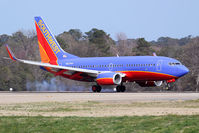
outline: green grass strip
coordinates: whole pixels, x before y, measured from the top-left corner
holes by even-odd
[[[29,116],[4,116],[0,117],[0,133],[69,133],[73,132],[78,133],[131,133],[186,133],[194,133],[199,131],[199,115],[187,116],[167,115],[169,116],[136,116],[128,117],[130,116],[118,117],[51,117],[35,116],[37,117]]]

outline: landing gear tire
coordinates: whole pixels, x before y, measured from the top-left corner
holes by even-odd
[[[92,86],[92,91],[95,92],[97,91],[97,86],[95,85]]]
[[[98,86],[97,88],[97,92],[101,92],[101,86]]]
[[[125,86],[121,86],[121,92],[125,92],[126,91],[126,87]]]
[[[101,86],[97,85],[93,85],[92,87],[92,91],[95,92],[101,92]]]
[[[119,92],[125,92],[126,91],[126,87],[122,85],[123,86],[119,85],[116,87],[116,91]]]

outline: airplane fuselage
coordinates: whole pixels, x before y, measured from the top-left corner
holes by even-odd
[[[165,57],[159,56],[126,56],[122,57],[90,57],[61,60],[58,64],[69,67],[77,68],[94,70],[103,71],[107,71],[118,72],[126,74],[126,77],[122,80],[125,81],[131,81],[129,82],[136,81],[156,81],[165,80],[176,79],[186,74],[189,70],[177,60],[172,58]],[[79,80],[79,76],[77,79],[74,76],[73,80]]]

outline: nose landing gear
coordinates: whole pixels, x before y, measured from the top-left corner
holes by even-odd
[[[169,91],[171,88],[171,84],[167,82],[164,82],[163,90]]]

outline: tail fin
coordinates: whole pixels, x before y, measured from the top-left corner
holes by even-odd
[[[66,52],[62,49],[53,35],[50,31],[49,29],[41,17],[35,17],[35,22],[37,34],[39,47],[40,51],[41,61],[45,63],[49,63],[54,65],[58,65],[60,60],[65,59],[77,58],[77,56],[75,56]]]

